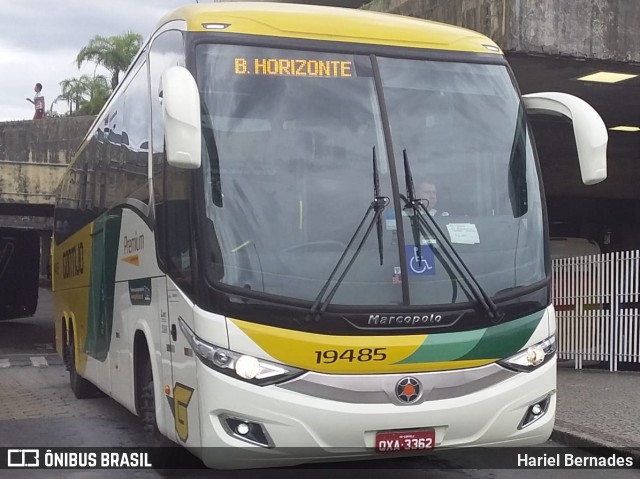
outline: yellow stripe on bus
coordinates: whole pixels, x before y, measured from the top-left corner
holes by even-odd
[[[340,374],[358,374],[395,373],[448,370],[481,366],[495,361],[495,359],[485,359],[404,364],[400,362],[413,353],[425,342],[427,335],[362,336],[336,336],[304,332],[272,327],[230,318],[231,321],[268,354],[281,363],[312,371]]]

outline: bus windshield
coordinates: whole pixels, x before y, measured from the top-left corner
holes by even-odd
[[[407,59],[245,46],[201,44],[196,47],[196,69],[202,104],[205,215],[204,222],[208,279],[245,291],[314,302],[374,200],[374,170],[379,178],[378,196],[391,200],[381,215],[382,228],[369,235],[337,288],[331,305],[437,305],[475,301],[442,251],[442,241],[448,241],[488,296],[539,282],[547,276],[544,257],[543,220],[539,180],[521,103],[505,66]],[[410,163],[415,194],[446,236],[440,239],[411,222],[415,211],[406,206],[405,161]],[[391,138],[385,138],[384,124],[387,120]],[[348,264],[356,246],[346,253]]]

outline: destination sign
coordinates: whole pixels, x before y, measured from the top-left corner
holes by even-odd
[[[257,58],[251,59],[236,57],[234,62],[235,74],[240,75],[286,76],[305,77],[344,78],[350,78],[354,76],[352,60],[326,60],[304,59],[282,58]]]

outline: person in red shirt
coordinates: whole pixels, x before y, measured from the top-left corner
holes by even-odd
[[[45,106],[44,97],[41,93],[42,89],[42,83],[36,83],[34,88],[35,94],[33,99],[29,98],[25,98],[34,105],[35,111],[33,119],[42,119],[45,114]]]

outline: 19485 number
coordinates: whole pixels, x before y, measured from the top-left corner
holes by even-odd
[[[332,350],[315,351],[317,364],[323,363],[328,364],[341,360],[351,362],[356,361],[360,362],[377,361],[384,361],[387,357],[385,352],[387,348],[362,348],[357,350],[351,349],[347,349],[342,351]]]

